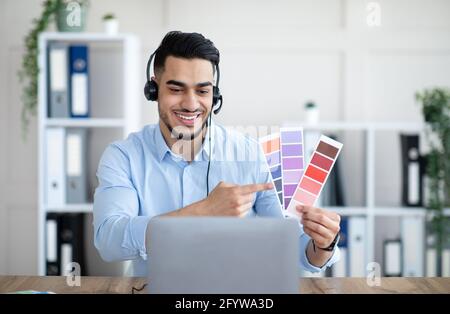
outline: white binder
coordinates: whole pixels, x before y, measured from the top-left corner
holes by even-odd
[[[67,197],[66,199],[68,204],[79,203],[87,203],[87,186],[86,163],[86,145],[87,129],[68,128],[66,132],[66,189]]]
[[[442,276],[445,277],[450,277],[450,248],[447,248],[443,250],[442,255]]]
[[[384,256],[384,276],[391,276],[398,277],[402,275],[402,245],[401,240],[386,240],[384,243],[384,248],[383,252]]]
[[[57,260],[57,235],[58,237],[57,228],[57,223],[56,219],[47,219],[46,224],[46,246],[47,244],[46,256],[47,262],[56,262]]]
[[[366,236],[365,232],[366,228],[366,219],[363,217],[351,217],[349,220],[348,232],[349,234],[348,243],[350,259],[349,262],[350,269],[349,270],[349,275],[352,277],[365,277],[366,271],[366,264],[365,260],[366,252]]]
[[[46,141],[47,141],[45,156],[45,170],[46,182],[45,189],[47,207],[60,207],[65,204],[66,192],[64,166],[64,150],[65,132],[64,128],[48,128],[45,132]]]
[[[420,217],[403,217],[401,223],[401,231],[403,247],[403,277],[423,277],[424,273],[425,245],[425,226],[424,219]]]
[[[70,274],[70,268],[68,268],[68,264],[73,262],[73,253],[72,244],[68,243],[65,243],[61,244],[61,266],[60,264],[61,270],[61,274],[62,276],[66,276]]]
[[[436,249],[432,248],[428,248],[426,251],[426,277],[436,277],[437,275],[437,254]]]
[[[48,117],[55,118],[65,118],[69,117],[69,83],[68,85],[69,76],[68,65],[69,67],[68,52],[68,46],[64,43],[55,42],[49,45],[48,58],[49,68],[48,72],[49,78],[48,91],[49,95],[48,102],[48,106],[49,112]]]

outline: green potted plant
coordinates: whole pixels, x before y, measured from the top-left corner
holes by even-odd
[[[63,15],[67,22],[68,13],[73,12],[79,8],[73,4],[68,7],[69,2],[64,0],[45,0],[42,5],[43,7],[41,15],[32,21],[33,26],[25,38],[24,42],[25,46],[25,53],[22,59],[22,63],[21,68],[18,73],[19,79],[23,86],[21,99],[23,104],[21,116],[22,122],[22,135],[25,140],[28,129],[30,118],[36,115],[37,110],[38,84],[38,75],[39,71],[38,64],[38,38],[40,33],[45,31],[53,21],[57,21],[58,30],[64,30]],[[84,13],[88,4],[87,0],[71,1],[81,5],[81,25],[79,29],[84,29],[86,12]],[[65,10],[69,7],[69,11]],[[74,30],[79,26],[75,26]]]
[[[38,37],[41,32],[45,31],[53,20],[58,7],[58,1],[54,0],[47,0],[43,2],[43,9],[40,17],[33,20],[33,27],[25,38],[25,53],[22,60],[21,68],[18,73],[20,82],[24,85],[21,98],[23,107],[21,115],[22,123],[22,134],[25,138],[27,132],[31,116],[35,116],[36,112],[38,89],[38,75],[39,71],[38,64]]]
[[[428,178],[427,190],[428,190],[427,208],[429,215],[429,224],[428,229],[434,240],[433,244],[437,253],[437,262],[436,267],[438,276],[442,276],[442,251],[450,242],[450,218],[444,215],[444,208],[450,207],[450,90],[442,88],[433,88],[435,89],[425,90],[421,93],[416,93],[416,99],[420,101],[423,117],[427,127],[426,130],[427,140],[430,147],[430,152],[425,156],[426,160],[426,174]]]
[[[115,15],[112,13],[107,13],[109,14],[105,14],[102,19],[103,20],[104,30],[108,35],[114,35],[118,33],[119,24],[117,19]]]

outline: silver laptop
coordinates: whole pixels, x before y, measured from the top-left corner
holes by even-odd
[[[299,293],[298,267],[299,261],[299,235],[298,224],[295,220],[278,218],[255,218],[251,219],[202,217],[176,218],[165,217],[152,219],[147,229],[148,270],[148,293],[175,293],[179,294],[232,293]]]

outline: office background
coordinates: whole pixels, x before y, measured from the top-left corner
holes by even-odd
[[[221,90],[225,98],[224,108],[217,120],[223,124],[233,126],[271,126],[304,121],[304,103],[313,100],[320,108],[320,122],[394,122],[421,123],[420,105],[414,100],[414,94],[424,88],[439,86],[450,87],[450,2],[443,0],[396,0],[374,1],[381,7],[381,23],[379,27],[370,27],[367,22],[369,1],[355,0],[248,1],[192,0],[143,1],[91,0],[89,9],[86,32],[103,32],[101,18],[105,13],[114,12],[120,21],[120,32],[136,34],[141,42],[140,68],[139,79],[143,86],[145,78],[144,69],[149,55],[157,46],[165,33],[170,30],[197,31],[212,39],[221,52]],[[38,152],[36,119],[32,119],[27,142],[23,141],[21,135],[21,88],[17,76],[24,50],[23,39],[30,28],[32,19],[40,14],[41,1],[15,0],[1,0],[0,5],[0,212],[0,274],[37,274],[37,212]],[[377,206],[400,206],[401,198],[400,147],[398,134],[387,131],[376,136],[375,199]],[[342,134],[341,141],[345,143],[342,159],[342,176],[346,178],[343,185],[347,206],[364,206],[366,194],[364,182],[366,174],[363,135],[357,132]],[[399,217],[377,217],[375,228],[376,236],[375,261],[382,261],[382,241],[400,236]],[[147,102],[143,95],[140,99],[141,125],[157,122],[156,104]],[[97,82],[99,88],[108,88],[107,83]]]

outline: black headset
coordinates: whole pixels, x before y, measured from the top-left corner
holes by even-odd
[[[152,53],[147,63],[146,72],[146,76],[147,80],[144,89],[144,94],[147,100],[152,101],[156,101],[158,98],[158,86],[156,82],[151,79],[150,73],[151,63],[154,57],[158,50]],[[216,84],[213,88],[212,112],[216,115],[220,112],[223,102],[223,97],[220,92],[219,86],[220,76],[220,71],[219,66],[216,62],[214,65],[217,73],[217,79]],[[207,192],[207,196],[209,196],[209,176],[211,160],[211,130],[208,131],[209,147],[209,154],[206,178]],[[210,112],[209,117],[209,125],[211,125],[211,114]],[[214,109],[217,105],[219,106]]]
[[[157,50],[153,53],[152,53],[148,61],[146,71],[147,81],[144,88],[144,94],[147,100],[152,101],[156,101],[158,98],[158,86],[156,82],[152,80],[150,75],[151,67],[151,63],[154,57],[158,50]],[[217,115],[220,111],[222,107],[223,99],[219,89],[220,73],[219,64],[214,64],[217,74],[217,81],[215,86],[213,86],[213,95],[212,108],[212,112]],[[214,109],[217,105],[219,106]]]

